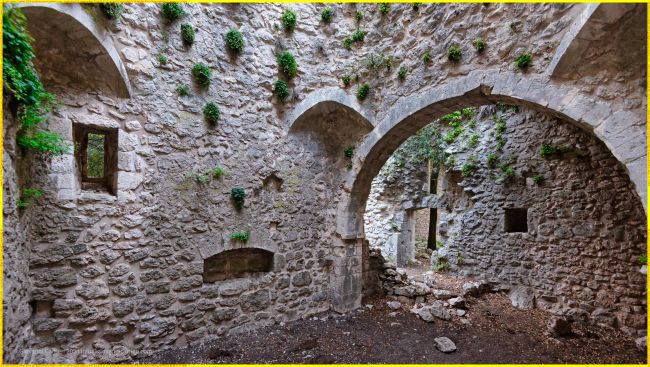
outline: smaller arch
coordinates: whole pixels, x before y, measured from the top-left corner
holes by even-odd
[[[298,129],[303,128],[309,129],[305,125],[311,117],[319,115],[330,115],[334,113],[343,114],[345,119],[353,120],[368,131],[372,130],[375,126],[373,122],[374,120],[372,113],[364,109],[353,96],[349,95],[343,90],[339,88],[327,88],[314,91],[310,94],[293,109],[287,120],[286,125],[287,131],[291,133]]]
[[[46,70],[50,72],[52,79],[68,73],[68,78],[79,84],[86,80],[90,79],[93,87],[107,90],[118,97],[128,98],[133,94],[125,67],[114,45],[110,34],[105,30],[101,29],[79,4],[53,3],[21,3],[13,5],[21,9],[27,18],[27,26],[35,41],[35,45],[37,69],[42,72]],[[66,36],[65,42],[69,43],[70,47],[60,47],[53,42],[54,37]],[[61,57],[64,52],[72,52],[76,61],[73,65],[68,65],[69,57]]]

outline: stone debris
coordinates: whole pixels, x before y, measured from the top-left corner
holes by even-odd
[[[446,337],[439,337],[434,339],[435,345],[438,350],[444,353],[451,353],[456,351],[457,349],[455,343],[448,338]]]
[[[423,320],[429,322],[433,321],[434,317],[440,319],[447,321],[451,319],[451,316],[448,310],[444,307],[442,303],[438,301],[435,301],[431,304],[418,305],[412,308],[411,312],[415,314]]]
[[[464,309],[466,305],[465,299],[462,297],[454,297],[447,300],[450,306],[456,308]]]
[[[554,317],[548,320],[547,329],[550,334],[554,336],[560,337],[564,337],[569,336],[573,334],[572,329],[571,322],[563,318],[559,317]]]
[[[518,287],[510,292],[509,296],[511,300],[513,306],[520,309],[531,309],[535,307],[535,296],[533,292],[530,288],[526,287]]]
[[[388,301],[387,304],[388,307],[393,310],[397,310],[401,308],[402,306],[400,302],[394,301]]]

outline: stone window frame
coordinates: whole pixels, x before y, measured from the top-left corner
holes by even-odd
[[[115,196],[117,195],[118,163],[118,138],[119,128],[112,128],[98,127],[75,123],[73,126],[73,141],[75,146],[75,150],[74,154],[78,169],[78,174],[80,186],[82,191],[92,191],[99,189],[107,192]],[[88,135],[93,134],[104,135],[104,176],[100,178],[87,177],[87,155]]]

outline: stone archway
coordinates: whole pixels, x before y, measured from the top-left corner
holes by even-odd
[[[646,210],[646,163],[644,117],[635,113],[582,94],[578,88],[570,84],[560,85],[543,76],[528,77],[512,72],[501,72],[477,71],[445,85],[433,88],[414,98],[409,98],[397,103],[371,133],[364,139],[353,159],[354,166],[346,178],[337,216],[337,233],[344,239],[363,238],[363,214],[372,179],[395,149],[410,136],[431,122],[445,114],[468,107],[498,103],[524,106],[543,112],[572,124],[595,136],[605,144],[616,158],[624,165]]]
[[[127,98],[132,95],[131,87],[126,70],[120,58],[109,33],[104,29],[78,4],[48,3],[22,3],[14,5],[21,9],[27,18],[28,29],[34,40],[34,48],[37,55],[35,65],[46,85],[58,87],[63,85],[74,90],[98,90],[118,97]]]

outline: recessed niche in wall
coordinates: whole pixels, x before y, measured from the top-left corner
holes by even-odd
[[[505,232],[512,233],[528,233],[528,227],[527,208],[506,208],[505,211],[504,226]]]
[[[252,248],[244,248],[240,249],[228,250],[208,258],[204,260],[203,282],[213,282],[228,279],[245,277],[255,273],[266,272],[270,272],[273,268],[273,262],[274,254],[267,250]]]
[[[118,129],[100,129],[84,125],[76,124],[73,127],[73,135],[75,146],[75,156],[80,172],[80,176],[81,186],[83,190],[96,191],[107,191],[115,195],[117,190],[117,161]]]

